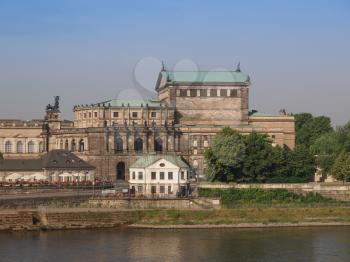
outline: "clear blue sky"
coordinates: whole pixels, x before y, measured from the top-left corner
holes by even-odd
[[[42,118],[45,105],[51,101],[54,95],[61,95],[63,116],[71,120],[73,105],[98,102],[110,98],[151,95],[158,72],[160,60],[165,60],[169,69],[197,69],[209,70],[234,68],[236,63],[240,60],[242,70],[251,75],[252,83],[250,91],[250,108],[269,113],[275,113],[282,108],[294,113],[306,111],[319,115],[331,116],[334,124],[344,124],[350,117],[350,0],[273,0],[223,1],[187,0],[171,1],[149,0],[145,1],[83,0],[0,0],[0,118]]]

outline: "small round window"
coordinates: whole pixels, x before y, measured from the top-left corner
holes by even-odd
[[[160,163],[160,167],[164,167],[166,165],[164,163]]]

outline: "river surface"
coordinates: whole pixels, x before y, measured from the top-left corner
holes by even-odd
[[[195,229],[173,230],[128,229],[92,230],[52,231],[42,232],[0,232],[0,261],[48,261],[52,262],[71,261],[83,262],[96,261],[260,261],[305,261],[309,262],[316,261],[346,262],[350,261],[350,227],[320,227],[316,228],[285,228],[263,229]]]

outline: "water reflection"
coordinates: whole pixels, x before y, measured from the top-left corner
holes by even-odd
[[[134,229],[90,230],[34,232],[0,233],[0,261],[92,261],[225,261],[322,261],[350,261],[350,227],[330,227],[328,228],[291,228],[269,229],[231,229],[219,230],[215,229],[203,230],[138,230]]]

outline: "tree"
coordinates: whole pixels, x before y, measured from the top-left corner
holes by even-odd
[[[332,174],[335,179],[343,181],[343,182],[348,181],[350,180],[350,154],[344,151],[337,157],[337,158],[332,168]]]
[[[343,149],[335,132],[331,132],[323,135],[316,139],[310,148],[310,152],[316,156],[318,165],[327,173],[329,173],[330,172],[336,158]]]
[[[293,149],[295,150],[290,150],[289,153],[287,164],[287,169],[290,174],[291,177],[293,177],[294,181],[299,182],[308,182],[312,181],[316,170],[316,165],[314,156],[310,152],[307,147],[302,145],[298,145]]]
[[[226,127],[216,135],[213,142],[211,147],[205,152],[205,160],[207,164],[207,176],[208,180],[212,181],[216,180],[226,182],[231,181],[235,181],[239,175],[241,169],[241,165],[244,158],[245,152],[245,145],[243,141],[242,136],[237,132],[228,127]]]
[[[264,182],[269,175],[273,172],[274,165],[273,156],[273,148],[270,140],[267,135],[263,135],[253,132],[244,138],[245,146],[246,146],[245,157],[243,163],[242,177],[241,180],[245,182],[252,182],[256,181],[260,182]]]
[[[305,145],[308,149],[312,143],[322,135],[333,131],[330,118],[324,116],[314,117],[309,113],[301,113],[295,115],[296,140],[297,145]]]
[[[3,155],[0,151],[0,160],[3,160]]]

